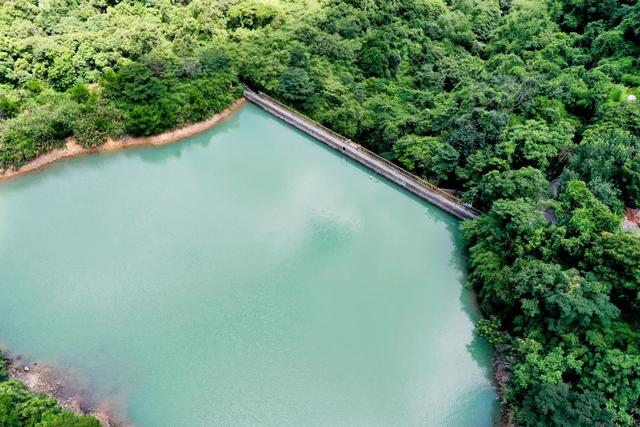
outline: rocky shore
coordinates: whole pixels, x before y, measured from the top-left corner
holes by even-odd
[[[65,373],[61,370],[48,365],[35,362],[28,363],[19,356],[8,357],[5,361],[9,377],[19,380],[35,393],[44,393],[55,399],[64,409],[83,415],[90,415],[98,419],[103,427],[122,427],[128,424],[120,420],[122,415],[118,415],[114,402],[93,402],[88,386],[71,373]],[[69,381],[69,377],[73,377],[73,381]]]

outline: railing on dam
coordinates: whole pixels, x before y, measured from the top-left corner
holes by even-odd
[[[470,206],[451,194],[423,179],[414,175],[393,163],[345,137],[320,124],[267,95],[261,92],[257,92],[245,87],[245,98],[297,128],[332,147],[394,182],[420,197],[432,203],[460,219],[470,219],[478,216],[481,212]]]

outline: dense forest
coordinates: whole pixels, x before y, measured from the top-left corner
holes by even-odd
[[[634,100],[640,93],[640,2],[633,0],[18,0],[3,0],[0,6],[0,170],[18,167],[61,144],[71,135],[83,146],[93,146],[123,135],[149,135],[205,118],[225,108],[242,93],[241,82],[264,91],[435,184],[453,190],[485,214],[461,225],[469,251],[469,285],[476,291],[484,317],[476,329],[494,346],[500,363],[504,422],[527,426],[630,425],[640,423],[640,238],[619,229],[625,207],[640,208],[640,103]],[[0,420],[4,409],[4,382],[0,386]]]
[[[94,418],[87,416],[78,416],[71,412],[62,409],[55,400],[42,394],[33,394],[19,380],[7,378],[7,370],[0,352],[0,426],[7,427],[19,427],[23,426],[36,427],[100,427],[99,422]]]

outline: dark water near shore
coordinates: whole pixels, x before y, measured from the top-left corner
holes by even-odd
[[[0,183],[0,341],[24,357],[64,365],[88,380],[96,397],[115,396],[125,402],[123,415],[140,426],[289,425],[416,425],[491,426],[497,410],[496,393],[491,383],[491,349],[472,333],[477,314],[470,291],[464,290],[465,264],[456,220],[376,177],[251,105],[217,128],[178,144],[157,148],[140,148],[65,161],[42,172]]]

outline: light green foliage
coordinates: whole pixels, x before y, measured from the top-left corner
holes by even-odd
[[[470,245],[482,242],[482,246],[489,245],[490,249],[505,259],[515,259],[522,256],[536,254],[544,243],[547,223],[536,204],[520,199],[515,200],[499,200],[494,203],[488,214],[477,219],[463,224],[463,231]]]
[[[86,0],[77,2],[57,1],[38,3],[9,0],[0,6],[0,149],[0,169],[18,167],[37,156],[61,145],[65,138],[74,135],[81,145],[94,146],[105,142],[108,137],[119,138],[126,132],[135,135],[151,135],[188,122],[202,120],[223,109],[238,96],[236,78],[231,68],[231,61],[214,37],[226,32],[223,15],[210,12],[219,9],[217,1],[204,0],[178,6],[164,1],[145,4],[134,0],[106,3]],[[217,29],[211,27],[211,22],[219,22]]]
[[[522,124],[517,124],[506,129],[499,149],[513,166],[530,166],[544,171],[548,169],[552,160],[571,147],[574,131],[573,126],[566,122],[560,122],[550,126],[543,122],[535,120],[529,120]]]
[[[567,252],[577,257],[582,255],[582,249],[590,244],[596,236],[603,232],[613,232],[619,228],[620,220],[601,202],[591,193],[583,181],[571,181],[566,183],[559,199],[561,208],[557,212],[560,225],[567,231],[563,245]]]
[[[537,201],[548,195],[549,191],[549,183],[541,171],[532,167],[525,167],[520,169],[501,172],[494,170],[484,175],[476,187],[465,195],[477,207],[481,209],[485,209],[491,206],[492,202],[499,199],[513,199],[522,198]]]
[[[228,14],[228,26],[231,28],[236,28],[240,27],[250,29],[254,29],[262,27],[269,24],[277,15],[277,11],[275,7],[265,3],[254,2],[244,1],[230,7]]]
[[[585,132],[583,140],[576,150],[571,160],[571,170],[577,172],[582,179],[588,182],[591,190],[600,200],[618,212],[622,212],[621,198],[635,206],[636,195],[635,158],[640,155],[640,138],[630,131],[612,124],[606,123],[601,125],[591,127]]]
[[[393,155],[400,163],[404,168],[428,179],[439,180],[446,180],[453,171],[458,161],[459,156],[456,150],[447,143],[436,137],[420,137],[413,135],[409,135],[398,140],[393,147]]]
[[[640,377],[639,297],[640,261],[638,239],[618,230],[623,208],[640,206],[640,102],[627,102],[628,95],[640,96],[640,2],[611,0],[382,0],[377,2],[354,0],[178,0],[53,0],[45,2],[6,0],[0,6],[0,169],[19,166],[72,136],[87,147],[124,134],[149,135],[212,115],[240,96],[238,80],[264,91],[417,174],[457,190],[486,213],[461,225],[469,250],[470,283],[478,293],[482,311],[490,317],[477,326],[505,354],[514,377],[505,390],[505,405],[521,425],[632,425],[638,417]]]
[[[517,339],[515,344],[514,357],[520,359],[513,372],[513,380],[510,392],[516,393],[529,389],[538,384],[548,384],[557,385],[561,383],[563,373],[572,367],[576,367],[576,361],[560,347],[545,348],[545,345],[534,339],[529,338],[525,339]]]
[[[64,139],[72,134],[73,122],[78,112],[77,105],[64,95],[53,95],[50,99],[44,100],[44,105],[24,111],[11,121],[0,122],[0,169],[12,166],[20,166],[35,157],[62,145]]]
[[[8,380],[6,376],[6,368],[0,352],[0,426],[7,427],[99,427],[100,423],[95,418],[88,416],[80,416],[62,409],[56,401],[42,394],[35,394],[31,392],[21,383],[15,379]]]

